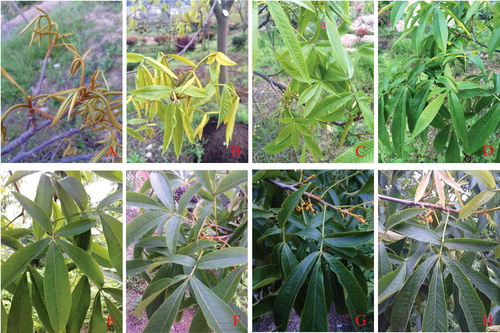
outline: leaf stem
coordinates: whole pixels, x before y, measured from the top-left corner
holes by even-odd
[[[325,229],[324,231],[325,226],[326,212],[326,205],[323,205],[323,211],[322,228],[322,236],[320,249],[320,253],[324,252],[323,251],[323,245],[325,234]]]
[[[444,239],[447,226],[447,225],[449,218],[450,212],[447,212],[447,216],[445,222],[445,224],[443,230],[441,241],[441,245],[440,250],[438,255],[440,259],[442,252],[442,251],[444,244]]]

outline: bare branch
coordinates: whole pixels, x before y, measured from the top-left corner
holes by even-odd
[[[262,78],[266,81],[272,85],[276,86],[278,88],[283,92],[286,90],[286,86],[285,85],[274,80],[267,75],[265,74],[254,70],[254,74]]]
[[[453,213],[459,213],[459,210],[457,210],[452,208],[444,207],[444,209],[441,205],[429,203],[418,202],[407,200],[400,199],[382,195],[379,195],[379,199],[398,203],[409,206],[415,206],[425,208],[431,208]]]

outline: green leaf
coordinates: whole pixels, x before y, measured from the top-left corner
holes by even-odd
[[[236,292],[242,276],[246,269],[246,266],[240,266],[232,271],[221,281],[217,284],[213,290],[216,295],[221,298],[224,302],[228,303],[232,300]]]
[[[436,254],[427,259],[421,264],[419,266],[408,279],[394,300],[390,317],[391,329],[394,331],[399,331],[401,332],[406,331],[407,324],[410,317],[411,309],[421,285],[428,276],[429,272],[437,261],[438,257]]]
[[[309,255],[297,265],[280,289],[274,304],[273,310],[274,318],[278,331],[287,331],[288,324],[291,310],[295,302],[295,300],[300,289],[309,274],[309,272],[314,265],[319,255],[319,252],[314,252]]]
[[[365,243],[373,240],[373,230],[369,230],[365,231],[356,231],[336,233],[331,236],[333,237],[325,238],[324,243],[329,246],[334,247],[355,247]]]
[[[333,163],[374,163],[374,140],[368,140],[358,144],[355,146],[351,147],[334,160]],[[359,155],[359,157],[356,153],[356,149]]]
[[[422,331],[427,332],[444,332],[448,331],[448,322],[447,307],[445,297],[444,287],[441,269],[436,264],[430,284],[430,288],[426,307],[425,308],[423,319],[423,324]]]
[[[475,286],[478,289],[486,295],[496,304],[500,304],[500,287],[489,279],[489,278],[477,271],[472,269],[458,260],[452,260]]]
[[[406,236],[417,240],[423,242],[427,242],[436,245],[440,245],[441,243],[440,237],[433,231],[423,226],[416,224],[407,222],[403,222],[394,227],[393,230]]]
[[[55,239],[57,244],[68,256],[78,267],[82,273],[90,278],[97,286],[100,290],[104,284],[104,278],[101,269],[93,257],[88,254],[87,252],[64,241],[59,239]]]
[[[25,211],[32,217],[33,221],[40,225],[43,229],[52,234],[52,224],[49,217],[47,215],[37,204],[18,192],[11,192],[14,196],[19,202]]]
[[[351,60],[347,52],[342,43],[335,20],[330,17],[326,17],[325,24],[326,30],[331,47],[331,51],[333,52],[335,59],[336,63],[348,78],[352,78],[354,70]]]
[[[149,210],[164,210],[165,208],[160,203],[148,196],[141,193],[131,192],[126,192],[126,197],[127,205],[129,206],[133,206],[143,208]]]
[[[208,288],[194,275],[189,281],[189,286],[191,291],[199,305],[207,322],[209,327],[217,333],[226,332],[242,332],[247,331],[240,325],[233,327],[234,313],[229,306],[212,291]]]
[[[92,313],[89,324],[89,328],[88,333],[99,333],[106,332],[107,330],[105,321],[102,312],[102,307],[100,295],[100,292],[98,292],[95,297],[93,305]]]
[[[134,315],[138,317],[146,310],[151,303],[158,299],[161,294],[165,292],[165,290],[171,286],[175,285],[181,281],[186,279],[189,275],[178,275],[173,278],[162,278],[151,282],[145,290],[140,303],[139,303],[134,312]]]
[[[466,276],[453,261],[447,258],[447,256],[442,256],[443,260],[453,277],[453,281],[457,286],[460,294],[459,299],[460,306],[462,307],[470,332],[485,332],[485,327],[482,322],[485,311],[484,306],[470,282]]]
[[[122,313],[120,310],[111,300],[104,296],[108,312],[110,315],[110,326],[114,326],[115,328],[115,332],[123,332],[123,328],[122,330],[123,324]]]
[[[372,133],[374,132],[374,114],[372,110],[370,108],[366,101],[357,99],[357,103],[362,112],[364,120],[365,120]]]
[[[247,249],[240,247],[232,247],[214,251],[204,255],[196,262],[196,267],[200,269],[207,269],[222,268],[240,265],[247,263]]]
[[[305,240],[309,238],[312,239],[319,241],[321,240],[322,236],[321,232],[317,229],[313,227],[308,227],[306,228],[301,230],[295,233],[296,235],[303,236]]]
[[[112,296],[114,300],[120,304],[122,304],[122,289],[116,288],[102,288],[101,290]]]
[[[459,214],[459,218],[466,218],[470,216],[481,206],[489,201],[495,196],[495,192],[489,191],[490,190],[486,190],[481,192],[475,196],[465,204],[465,206],[460,210]]]
[[[246,182],[247,178],[247,172],[244,170],[235,170],[231,171],[220,180],[216,191],[215,192],[216,195],[223,193],[228,190],[234,188],[240,184]]]
[[[210,171],[206,170],[208,171],[194,171],[194,173],[197,178],[210,193],[214,194],[215,192],[215,173],[214,171]]]
[[[202,187],[202,183],[196,183],[186,190],[179,200],[177,210],[179,214],[183,214],[185,208],[196,194],[201,187]]]
[[[446,96],[447,95],[443,93],[436,98],[430,103],[426,107],[418,119],[413,132],[412,131],[412,136],[415,137],[427,128],[429,124],[430,124],[437,114],[443,103]]]
[[[462,104],[457,96],[454,92],[450,92],[448,99],[450,108],[449,109],[451,117],[454,130],[456,134],[466,148],[468,144],[467,127],[465,120],[464,110]]]
[[[33,332],[32,305],[32,301],[30,293],[30,290],[27,278],[27,273],[25,272],[16,288],[13,296],[9,313],[7,318],[2,312],[2,322],[7,321],[7,332],[20,333]]]
[[[47,250],[44,283],[44,288],[45,300],[51,324],[56,333],[64,332],[68,321],[71,309],[71,291],[68,273],[63,256],[58,247],[52,242]]]
[[[305,302],[301,316],[300,327],[300,331],[305,332],[328,332],[328,320],[327,316],[328,312],[326,306],[325,291],[323,275],[321,268],[321,260],[318,260],[313,268],[308,288]]]
[[[47,246],[50,241],[50,238],[46,238],[22,248],[14,252],[6,261],[2,263],[1,270],[1,283],[2,289],[6,288],[16,279],[19,274],[25,270],[28,263],[42,252]]]
[[[452,134],[449,139],[449,143],[445,156],[445,162],[448,163],[460,163],[461,161],[460,149],[457,138],[454,134]]]
[[[368,307],[367,297],[364,293],[362,288],[354,276],[346,267],[343,263],[328,253],[323,253],[324,257],[328,263],[331,269],[337,276],[340,283],[344,287],[344,291],[347,295],[346,296],[346,302],[350,312],[351,318],[355,318],[361,314],[366,314]]]
[[[123,176],[121,171],[94,171],[94,173],[98,176],[106,179],[112,182],[117,183],[122,183]]]
[[[89,230],[96,225],[97,221],[96,221],[92,219],[84,219],[80,220],[74,221],[58,229],[55,233],[55,235],[62,237],[67,237],[77,235]]]
[[[390,23],[392,27],[393,28],[394,28],[396,24],[400,21],[405,12],[406,6],[408,5],[408,1],[396,1],[393,6],[390,12]]]
[[[291,25],[287,15],[279,3],[270,1],[267,4],[269,11],[271,14],[278,29],[290,56],[291,57],[301,76],[308,82],[310,81],[308,70],[301,48],[300,44],[296,38],[295,31]]]
[[[308,119],[319,119],[327,116],[329,121],[334,121],[340,119],[344,115],[344,111],[343,106],[352,99],[353,95],[351,92],[345,92],[337,96],[328,96],[320,100],[311,108],[309,112],[304,112],[304,117]]]
[[[46,215],[50,218],[52,214],[52,206],[53,190],[51,182],[49,177],[44,174],[43,173],[40,177],[34,202],[44,211]],[[38,224],[36,222],[33,226],[34,233],[37,241],[38,240],[42,239],[44,233],[44,229]]]
[[[468,132],[468,145],[464,149],[465,154],[471,154],[475,152],[481,148],[485,144],[489,144],[486,141],[493,132],[498,128],[498,124],[500,120],[499,106],[493,107],[485,114],[474,123],[470,128]]]
[[[178,254],[182,254],[189,255],[193,254],[199,251],[199,250],[211,247],[215,247],[219,246],[219,242],[201,239],[196,242],[190,243],[187,245],[181,248],[177,251]]]
[[[152,272],[155,267],[161,266],[167,263],[173,263],[181,265],[188,267],[192,267],[195,265],[195,261],[192,257],[184,255],[173,255],[171,256],[163,257],[161,260],[154,263],[150,265],[147,269],[148,273]]]
[[[489,171],[485,170],[466,170],[465,173],[470,175],[474,177],[484,185],[488,187],[488,188],[492,190],[495,189],[496,183],[492,175]]]
[[[170,332],[172,324],[173,324],[178,311],[185,294],[185,292],[188,281],[186,281],[179,286],[162,304],[154,313],[143,332],[146,333],[166,333]]]
[[[378,284],[378,292],[379,290],[378,299],[378,304],[382,303],[385,300],[395,293],[399,291],[403,286],[405,281],[406,275],[406,261],[403,262],[396,270],[391,272],[379,279]]]
[[[427,211],[427,209],[425,208],[407,208],[395,213],[389,217],[385,223],[385,227],[386,229],[390,229],[403,222],[409,220],[414,217]],[[426,176],[430,175],[430,171]]]
[[[284,275],[285,279],[288,277],[298,264],[298,260],[297,259],[293,253],[290,247],[287,243],[283,243],[283,244],[281,252],[281,265]],[[280,274],[274,274],[274,276],[280,276]]]
[[[165,226],[166,245],[168,249],[171,254],[176,254],[177,252],[177,247],[180,230],[182,219],[180,216],[175,215],[170,218],[167,222]]]
[[[88,195],[86,192],[84,187],[80,181],[74,177],[66,177],[57,181],[64,189],[73,199],[78,206],[82,211],[86,210],[88,206]]]
[[[62,186],[58,182],[54,182],[54,186],[56,191],[56,193],[61,205],[61,209],[64,216],[68,222],[79,219],[80,210],[79,209],[75,202]]]
[[[252,289],[255,290],[268,285],[278,280],[281,280],[281,273],[277,265],[266,265],[253,269],[252,274]]]
[[[10,184],[18,181],[26,176],[40,171],[15,171],[7,180],[4,185],[6,187]]]
[[[461,250],[466,251],[474,252],[489,251],[493,251],[500,243],[493,241],[481,240],[477,239],[459,238],[452,238],[454,239],[449,239],[444,242],[444,245],[448,248]]]
[[[173,211],[175,208],[172,190],[169,179],[163,173],[159,172],[153,172],[150,176],[150,181],[153,188],[155,192],[160,200],[166,207],[169,211]]]
[[[407,116],[406,103],[408,92],[407,94],[407,89],[404,89],[395,109],[392,121],[391,131],[393,144],[395,149],[399,156],[402,157],[404,152],[406,135],[407,131]]]
[[[310,184],[306,184],[286,198],[282,205],[282,206],[278,213],[277,218],[278,224],[281,229],[287,221],[288,221],[296,206],[299,202],[303,194],[308,188]]]
[[[67,333],[79,333],[82,327],[87,314],[90,303],[91,297],[90,285],[87,277],[85,275],[80,278],[72,293],[71,309],[67,326]]]
[[[46,330],[50,333],[54,333],[54,329],[52,327],[46,306],[43,285],[43,277],[34,267],[28,267],[32,284],[32,295],[33,305],[35,308],[39,318],[43,325]]]
[[[305,90],[301,93],[300,92],[299,98],[297,102],[298,105],[301,105],[306,103],[314,97],[319,89],[321,89],[321,85],[320,83],[316,83],[310,86]]]
[[[436,6],[432,27],[433,32],[438,47],[445,53],[447,49],[448,33],[447,21],[439,6]]]
[[[144,234],[153,228],[157,227],[158,224],[165,221],[170,217],[170,213],[159,211],[152,211],[141,214],[128,224],[126,230],[126,246],[128,247],[139,240]]]
[[[500,24],[497,19],[497,21],[495,21],[495,25],[493,31],[489,40],[487,44],[488,45],[487,49],[488,53],[488,57],[489,55],[490,59],[497,48],[500,44]]]
[[[102,208],[104,208],[109,205],[113,204],[117,202],[122,201],[122,194],[120,190],[111,194],[100,201],[97,207],[98,211],[100,209],[107,210]]]
[[[121,280],[123,273],[123,268],[122,264],[123,256],[123,245],[122,241],[123,227],[122,223],[118,220],[104,213],[98,213],[100,217],[107,246],[111,263],[116,270]]]

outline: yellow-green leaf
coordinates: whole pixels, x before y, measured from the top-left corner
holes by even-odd
[[[269,10],[279,31],[287,49],[298,70],[300,74],[308,83],[310,79],[308,69],[299,43],[295,34],[295,31],[292,27],[287,15],[281,6],[280,2],[269,1],[267,4]]]
[[[437,114],[443,103],[446,96],[447,95],[443,93],[436,98],[424,109],[422,113],[418,119],[412,134],[414,138],[415,137],[427,128],[427,127],[432,121]]]
[[[467,203],[460,211],[459,214],[459,218],[466,218],[473,214],[479,207],[486,203],[490,200],[495,196],[495,192],[494,192],[487,190],[481,192],[475,196],[469,201]]]

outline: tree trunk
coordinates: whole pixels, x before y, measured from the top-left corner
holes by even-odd
[[[232,6],[235,0],[212,0],[217,2],[214,9],[214,13],[216,17],[217,23],[217,50],[222,53],[227,54],[227,49],[229,29],[229,14]],[[224,85],[227,81],[227,66],[221,66],[220,72],[219,83]]]

